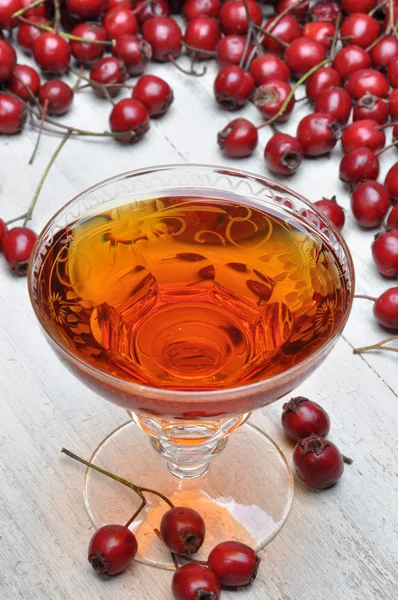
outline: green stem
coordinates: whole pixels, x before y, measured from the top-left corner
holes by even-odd
[[[268,37],[272,39],[276,42],[283,46],[285,48],[286,48],[290,45],[284,41],[276,36],[272,34],[272,33],[258,25],[253,22],[252,25],[257,31],[262,34],[260,41],[260,44],[264,38],[264,37]]]
[[[330,59],[333,60],[335,56],[338,37],[339,37],[341,18],[341,13],[339,13],[335,25],[335,30],[334,34],[330,51]]]
[[[23,227],[25,227],[31,218],[38,198],[47,176],[52,166],[60,152],[72,133],[72,129],[69,129],[64,136],[61,141],[51,158],[40,180],[36,190],[34,194],[30,205],[27,212],[23,223]]]
[[[12,18],[17,18],[19,17],[29,10],[30,10],[44,3],[47,0],[35,0],[35,1],[28,5],[13,13]]]
[[[43,131],[44,123],[48,107],[49,101],[47,97],[43,105],[41,116],[40,125],[38,134],[35,146],[28,164],[32,164],[33,162],[38,149],[41,137]]]
[[[54,12],[54,23],[53,25],[55,34],[56,33],[58,33],[61,18],[61,14],[59,0],[53,0]]]
[[[153,494],[159,497],[172,508],[176,506],[164,495],[159,492],[152,489],[138,486],[116,475],[97,466],[92,463],[85,460],[77,455],[66,449],[62,447],[61,452],[65,454],[71,458],[79,462],[87,467],[92,469],[110,478],[131,489],[143,500],[144,498],[143,493],[145,492]]]
[[[376,344],[354,349],[353,352],[355,354],[359,354],[363,352],[375,350],[382,350],[396,352],[398,353],[398,348],[396,348],[386,347],[385,344],[398,339],[398,335],[396,335],[385,339],[380,342]]]
[[[7,226],[13,223],[23,219],[26,217],[26,213],[17,217],[15,217],[9,220],[5,223]]]
[[[311,75],[324,66],[330,62],[330,58],[328,58],[319,63],[313,67],[302,76],[295,84],[289,93],[281,107],[279,111],[270,119],[257,128],[258,129],[274,123],[277,119],[283,115],[290,102],[293,97],[295,92]]]
[[[66,39],[83,43],[97,44],[101,45],[110,46],[114,46],[114,42],[107,40],[91,40],[87,39],[67,33],[63,31],[57,31],[56,33],[60,36]],[[54,27],[50,26],[40,23],[35,23],[23,17],[20,17],[19,20],[25,23],[33,26],[41,30],[48,32],[54,33]]]

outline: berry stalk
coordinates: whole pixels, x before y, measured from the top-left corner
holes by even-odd
[[[92,469],[112,479],[129,488],[135,492],[143,501],[144,499],[144,493],[150,493],[155,495],[162,499],[166,503],[172,508],[175,508],[173,503],[163,494],[155,490],[148,488],[139,486],[130,482],[129,481],[103,469],[88,461],[87,461],[75,454],[65,448],[61,448],[61,452],[65,454],[71,458],[79,462],[87,467]]]
[[[26,227],[27,223],[32,217],[33,212],[35,207],[40,193],[48,174],[52,166],[63,147],[71,135],[73,130],[69,129],[65,134],[58,146],[51,157],[49,162],[41,178],[34,194],[30,205],[27,212],[23,223],[23,227]]]

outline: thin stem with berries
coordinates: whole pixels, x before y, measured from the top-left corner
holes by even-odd
[[[135,492],[143,501],[144,497],[144,493],[150,493],[155,495],[162,499],[166,503],[172,508],[175,508],[174,504],[166,496],[159,492],[150,488],[142,487],[132,483],[127,480],[101,468],[94,464],[84,459],[73,453],[65,448],[61,448],[61,452],[65,454],[71,458],[79,462],[87,467],[92,469],[112,479],[129,488]]]
[[[20,9],[14,13],[13,12],[12,18],[15,19],[19,17],[29,10],[30,10],[46,2],[46,0],[35,0],[35,1]]]
[[[60,152],[72,133],[72,129],[69,129],[64,136],[61,141],[51,158],[41,178],[34,194],[30,205],[27,212],[23,223],[23,227],[25,227],[31,218],[38,199],[40,193],[49,172],[52,166]]]
[[[330,62],[330,58],[329,58],[322,61],[307,71],[295,84],[287,96],[279,111],[270,119],[258,127],[256,129],[260,129],[275,122],[277,119],[283,115],[293,97],[295,92],[311,75],[324,66]]]
[[[95,44],[107,46],[114,46],[114,40],[106,40],[88,39],[84,38],[62,31],[55,32],[60,36],[66,39],[83,43],[88,44]],[[31,25],[40,30],[53,33],[54,31],[54,27],[40,23],[33,22],[23,17],[19,17],[20,21],[26,24]]]

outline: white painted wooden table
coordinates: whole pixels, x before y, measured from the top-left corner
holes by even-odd
[[[85,388],[56,359],[40,332],[29,303],[25,280],[12,278],[0,259],[0,400],[0,599],[5,600],[71,600],[114,599],[157,600],[170,598],[170,573],[136,564],[120,577],[102,582],[86,561],[87,543],[93,532],[82,501],[83,470],[58,452],[63,445],[86,457],[109,431],[125,420],[125,413]],[[289,519],[282,531],[261,553],[263,561],[256,584],[246,591],[223,593],[224,599],[249,600],[392,600],[398,599],[398,358],[392,353],[370,353],[355,357],[351,349],[387,337],[373,321],[371,303],[357,299],[343,336],[329,358],[296,393],[309,396],[324,405],[332,417],[331,439],[355,460],[336,487],[321,493],[311,493],[297,482],[294,503]],[[267,173],[261,154],[271,131],[260,130],[260,144],[253,158],[235,161],[224,158],[216,146],[216,134],[234,115],[217,108],[212,93],[213,69],[202,79],[187,78],[170,66],[152,65],[149,71],[166,77],[175,90],[175,101],[166,117],[152,123],[148,135],[136,146],[119,145],[110,139],[71,139],[61,153],[43,189],[32,225],[38,231],[54,212],[77,193],[100,180],[128,170],[157,164],[195,162],[236,166],[262,174]],[[373,232],[360,231],[349,212],[349,197],[337,177],[340,149],[330,159],[308,160],[288,183],[313,201],[335,194],[348,211],[344,233],[353,254],[357,272],[357,293],[378,294],[392,284],[379,277],[369,255]],[[28,126],[21,136],[0,138],[0,216],[6,220],[26,211],[37,182],[60,138],[44,135],[34,166],[27,166],[37,133]],[[65,122],[99,131],[108,128],[109,103],[95,99],[89,90],[81,92]],[[252,421],[268,430],[291,458],[291,447],[282,435],[279,422],[283,400],[255,413]],[[301,102],[293,120],[282,129],[294,133],[298,119],[309,110]],[[382,178],[398,156],[393,150],[382,157]],[[251,105],[239,113],[261,123],[257,110]]]

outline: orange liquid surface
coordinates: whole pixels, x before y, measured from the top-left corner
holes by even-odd
[[[154,387],[183,390],[222,389],[265,379],[283,371],[300,362],[328,341],[339,328],[345,314],[348,294],[335,253],[319,237],[293,218],[285,221],[282,214],[262,211],[233,201],[207,198],[169,197],[133,204],[124,204],[105,213],[76,222],[58,234],[44,259],[39,277],[38,292],[40,308],[57,341],[70,352],[101,370],[126,380]]]

